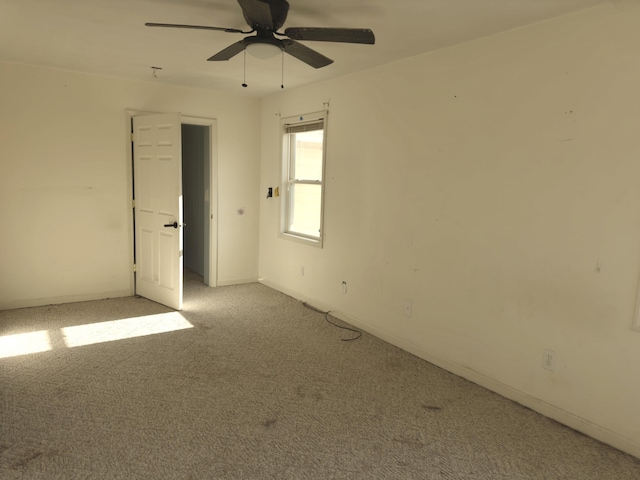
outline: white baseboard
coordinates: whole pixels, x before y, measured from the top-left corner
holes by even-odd
[[[260,280],[256,277],[252,277],[252,278],[241,279],[229,280],[218,281],[216,286],[221,286],[219,287],[226,286],[238,285],[242,284],[255,283],[259,281]]]
[[[80,302],[132,296],[132,293],[128,290],[119,290],[119,291],[96,293],[79,295],[73,295],[15,300],[4,301],[0,302],[0,310],[8,310],[41,306]]]
[[[350,316],[334,309],[327,305],[314,299],[303,296],[266,279],[259,279],[264,285],[279,291],[299,300],[304,301],[323,311],[331,311],[331,315],[353,326],[358,328],[458,376],[466,379],[573,429],[631,455],[640,458],[640,442],[623,436],[590,421],[503,383],[447,359],[434,354],[421,347]]]

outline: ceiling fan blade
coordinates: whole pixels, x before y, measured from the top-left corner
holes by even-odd
[[[284,34],[291,39],[298,40],[334,42],[368,44],[375,44],[375,37],[373,31],[369,29],[341,28],[329,28],[301,27],[299,28],[294,27],[285,29]]]
[[[237,0],[241,7],[246,21],[254,29],[273,29],[273,19],[269,3],[259,0]]]
[[[217,53],[208,59],[208,61],[224,61],[228,60],[241,52],[246,48],[245,38],[231,45]]]
[[[237,29],[220,27],[204,26],[190,25],[176,24],[154,23],[145,23],[145,26],[152,27],[182,28],[185,29],[196,29],[209,30],[222,31],[232,33],[244,33],[242,34],[253,33],[250,31],[244,31]]]
[[[333,61],[318,52],[303,45],[294,40],[284,39],[281,44],[283,49],[285,52],[315,68],[320,68],[331,64]]]

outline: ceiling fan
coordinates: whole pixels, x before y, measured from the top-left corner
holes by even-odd
[[[285,0],[237,0],[242,10],[245,19],[251,30],[245,31],[233,28],[159,23],[145,23],[150,27],[161,27],[195,29],[223,31],[228,33],[255,34],[244,38],[220,51],[208,59],[208,61],[225,61],[256,44],[273,46],[315,68],[319,68],[332,64],[333,60],[298,42],[298,40],[365,44],[375,44],[374,34],[370,29],[346,28],[288,27],[281,33],[277,31],[284,25],[289,9],[289,3]]]

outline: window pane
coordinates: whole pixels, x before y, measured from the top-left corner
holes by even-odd
[[[290,205],[289,226],[288,231],[292,233],[298,233],[319,238],[320,234],[321,204],[321,195],[322,189],[321,185],[297,184],[290,184]]]
[[[294,148],[293,163],[292,167],[293,179],[302,180],[315,180],[322,181],[323,139],[324,130],[317,130],[315,131],[292,134],[294,137]]]

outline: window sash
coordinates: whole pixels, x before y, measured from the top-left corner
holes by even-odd
[[[315,128],[304,132],[295,132],[287,133],[288,141],[288,181],[317,181],[322,182],[324,159],[324,129]],[[304,169],[313,171],[314,167],[310,167],[310,165],[298,164],[297,160],[298,150],[298,133],[318,132],[321,131],[323,136],[321,146],[320,171],[315,171],[316,175],[302,175],[298,172]],[[304,146],[300,146],[301,150],[305,148]]]
[[[286,233],[288,233],[316,240],[320,238],[321,234],[322,192],[322,185],[318,183],[311,183],[293,182],[289,185],[288,192],[288,209]]]

